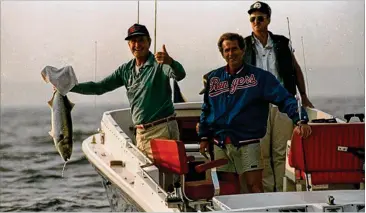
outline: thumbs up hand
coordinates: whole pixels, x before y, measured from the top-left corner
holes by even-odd
[[[171,58],[166,50],[165,45],[162,46],[162,51],[160,52],[155,53],[155,58],[158,63],[162,64],[166,64],[171,65],[173,61],[173,59]]]

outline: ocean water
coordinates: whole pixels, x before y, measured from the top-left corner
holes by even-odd
[[[70,211],[106,212],[111,210],[100,178],[94,169],[88,162],[81,149],[81,144],[84,139],[96,131],[99,126],[103,111],[119,108],[122,106],[76,106],[72,113],[74,136],[74,147],[72,156],[64,171],[64,177],[61,176],[63,161],[54,146],[52,139],[48,134],[50,130],[51,116],[49,106],[15,108],[1,107],[0,178],[0,211]],[[320,109],[342,118],[344,113],[365,113],[365,97],[349,97],[347,98],[316,98],[312,99],[314,105]]]

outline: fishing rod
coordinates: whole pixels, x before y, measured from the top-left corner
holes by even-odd
[[[139,0],[137,2],[137,24],[139,24],[139,8],[140,4],[139,6]]]
[[[303,55],[304,67],[306,78],[306,87],[307,95],[310,96],[309,92],[308,79],[307,68],[306,66],[305,53],[303,40],[303,36],[301,36],[302,47],[303,51]]]
[[[157,18],[157,0],[155,0],[155,4],[154,8],[155,12],[154,20],[155,18],[154,23],[154,55],[156,52],[156,34]],[[140,3],[139,3],[140,1],[138,0],[137,3],[137,24],[139,24],[139,20],[140,8]]]
[[[154,55],[156,52],[156,30],[157,26],[156,28],[157,24],[157,0],[155,0],[155,4],[154,8],[155,12],[154,20],[155,18],[154,23]],[[137,3],[137,24],[139,24],[139,20],[140,8],[140,3],[139,3],[140,1],[138,0]]]
[[[174,90],[173,97],[173,102],[175,103],[182,102],[186,102],[186,100],[181,92],[180,88],[177,82],[178,81],[173,80],[173,92]],[[156,37],[157,31],[157,0],[155,0],[155,4],[154,8],[155,12],[154,21],[154,55],[156,52],[156,41],[157,35]]]
[[[94,50],[94,82],[96,82],[97,66],[97,41],[95,41]],[[96,110],[96,97],[98,96],[94,96],[94,110]]]
[[[300,119],[301,121],[301,113],[302,109],[301,102],[301,98],[299,94],[298,90],[296,90],[296,97],[298,105],[299,120]],[[288,28],[289,34],[289,45],[291,53],[293,55],[292,41],[291,38],[290,27],[289,18],[287,17]],[[308,186],[308,190],[310,190],[309,178],[307,174],[305,176],[306,185]],[[294,60],[294,56],[291,57],[293,57],[292,60],[292,65],[293,69],[297,69],[295,67]],[[302,142],[302,146],[303,146],[305,145]],[[304,163],[306,167],[306,162],[304,162]],[[296,79],[293,80],[296,81]],[[304,147],[303,148],[304,151]],[[296,73],[296,70],[295,71]],[[306,171],[306,168],[305,169]]]
[[[155,21],[154,26],[154,55],[156,52],[156,35],[157,21],[157,0],[155,0],[155,8],[154,6],[155,10],[155,14],[154,19],[155,19],[154,23]]]
[[[291,55],[293,55],[293,50],[292,43],[290,28],[289,18],[287,17],[288,30],[289,36],[289,46],[291,53]],[[296,90],[296,88],[295,89],[296,91],[296,97],[298,105],[298,111],[300,120],[301,118],[301,101],[300,103],[301,98],[298,92],[298,90]],[[292,66],[296,73],[295,67],[294,60],[294,59],[295,58],[292,58]],[[294,79],[295,82],[295,88],[296,87],[297,83],[296,85],[296,79]],[[291,56],[293,57],[295,56],[293,56]]]

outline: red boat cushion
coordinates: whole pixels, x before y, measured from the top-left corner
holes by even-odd
[[[168,173],[173,173],[181,175],[188,173],[189,169],[188,164],[188,160],[185,151],[184,143],[179,141],[174,140],[162,139],[152,139],[150,142],[153,156],[154,164],[162,171]]]
[[[179,141],[174,140],[160,139],[153,139],[150,141],[153,155],[154,163],[161,171],[173,173],[182,175],[187,174],[189,170],[188,165],[188,159],[186,155],[185,150],[184,143]],[[211,199],[214,195],[214,186],[210,180],[203,180],[201,181],[197,181],[185,182],[185,193],[187,197],[193,200],[206,199]],[[240,193],[240,188],[236,186],[237,185],[229,181],[219,181],[220,189],[220,195],[236,194]],[[221,159],[208,163],[202,165],[204,166],[197,166],[196,169],[201,172],[216,165],[222,165],[227,163],[227,160],[223,159]]]
[[[363,181],[364,177],[362,170],[362,163],[360,159],[350,153],[338,151],[336,147],[341,146],[360,148],[365,148],[365,123],[349,123],[339,124],[311,124],[312,132],[311,136],[306,139],[304,139],[294,132],[292,139],[289,155],[289,164],[296,169],[309,173],[311,173],[311,180],[314,185],[319,184],[342,183],[357,183]]]
[[[188,198],[194,200],[207,199],[211,199],[214,195],[214,187],[211,180],[203,180],[199,181],[185,182],[185,193]],[[219,182],[220,188],[220,195],[240,194],[240,188],[236,187],[236,185],[226,181],[221,181]]]

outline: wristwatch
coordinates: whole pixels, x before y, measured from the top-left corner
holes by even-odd
[[[302,124],[308,124],[308,121],[303,120],[299,120],[296,124],[298,126]]]
[[[208,140],[209,142],[208,137],[201,137],[199,143],[204,142],[208,142]]]

